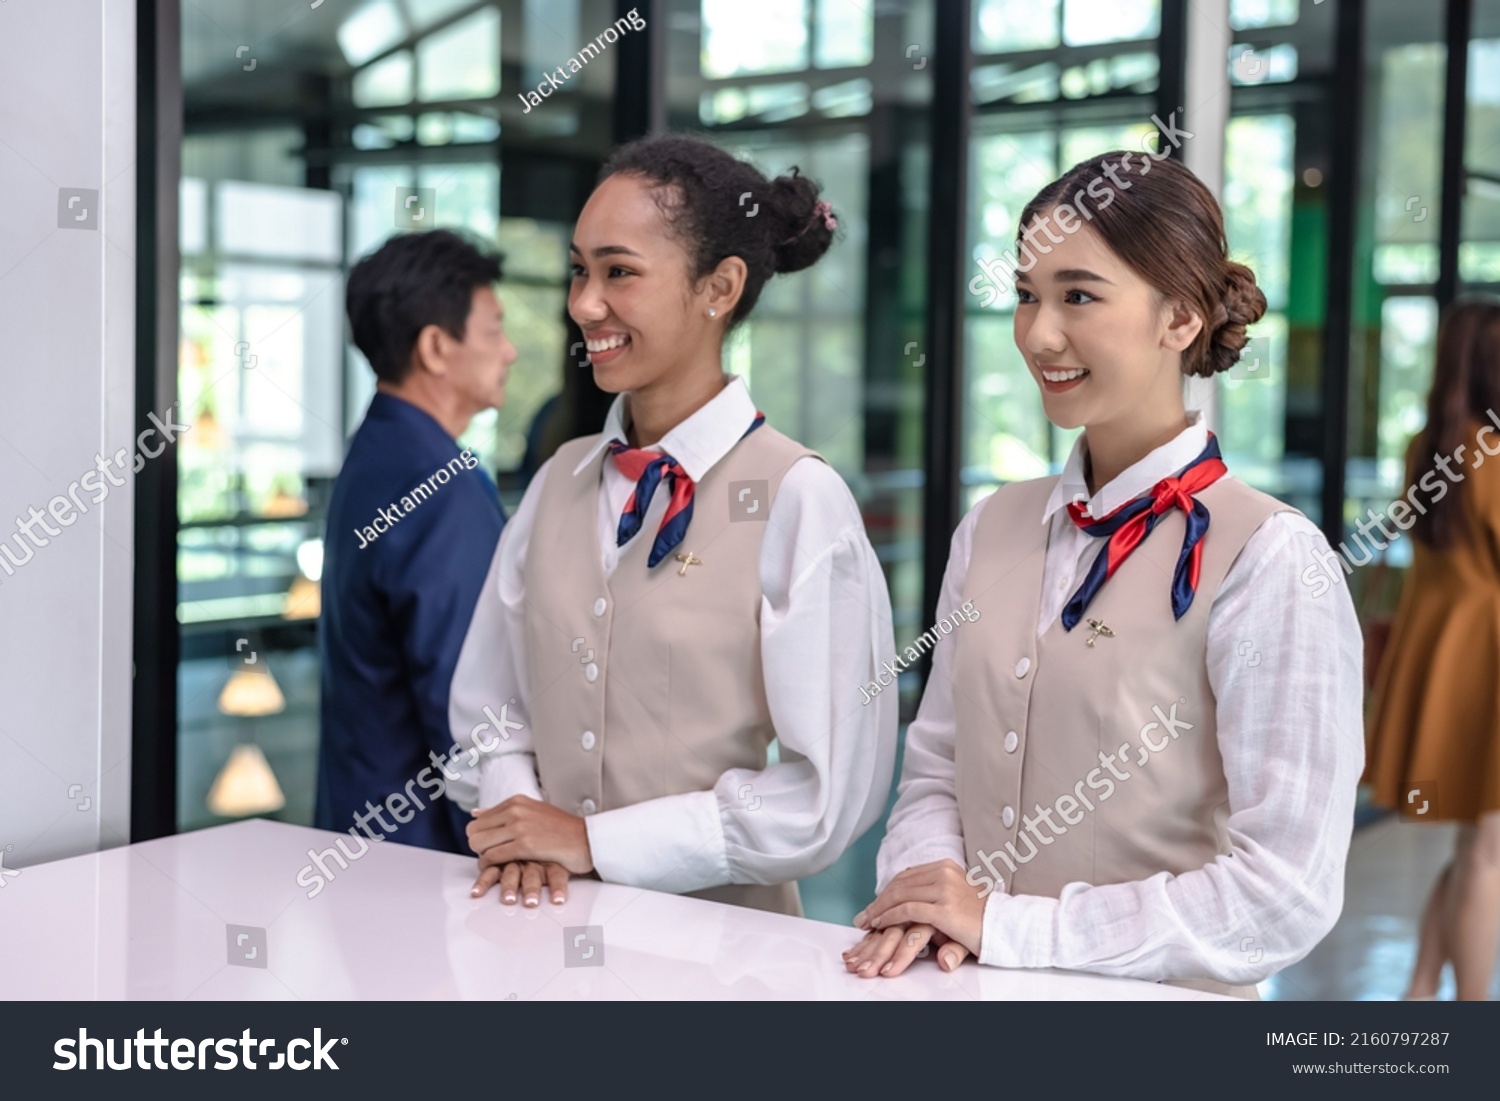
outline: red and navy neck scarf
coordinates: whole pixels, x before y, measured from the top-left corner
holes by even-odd
[[[1109,540],[1096,557],[1084,581],[1065,606],[1061,618],[1065,629],[1070,630],[1080,622],[1087,607],[1102,587],[1168,511],[1178,507],[1186,513],[1186,532],[1172,580],[1171,601],[1175,620],[1182,618],[1193,602],[1201,571],[1202,543],[1210,524],[1210,512],[1194,496],[1227,473],[1215,435],[1209,433],[1205,448],[1196,459],[1174,475],[1158,482],[1149,494],[1133,499],[1100,520],[1090,518],[1082,503],[1072,502],[1067,505],[1069,518],[1086,533]]]
[[[617,438],[611,441],[608,446],[617,468],[637,485],[626,503],[617,528],[617,546],[622,546],[639,531],[656,490],[664,477],[670,480],[671,497],[648,559],[648,568],[654,567],[669,555],[682,541],[692,517],[695,483],[671,455],[655,450],[633,449]],[[764,414],[759,411],[742,437],[747,436],[766,421]]]

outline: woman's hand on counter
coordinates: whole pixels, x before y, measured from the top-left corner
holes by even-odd
[[[953,860],[943,860],[906,869],[894,877],[876,899],[854,919],[856,926],[877,933],[890,927],[926,923],[976,957],[980,955],[985,901],[966,880],[964,871]]]
[[[482,897],[494,884],[499,883],[501,901],[507,904],[515,904],[520,896],[527,908],[539,905],[541,892],[545,884],[554,905],[566,902],[569,874],[566,868],[555,863],[521,862],[497,863],[489,860],[482,854],[479,859],[480,873],[471,892],[471,897]]]
[[[969,955],[968,950],[928,924],[913,923],[906,925],[897,925],[870,932],[858,943],[843,953],[846,970],[865,978],[899,976],[914,961],[930,954],[933,949],[937,950],[937,962],[944,971],[952,971]]]
[[[594,869],[584,819],[545,802],[518,794],[493,807],[472,812],[473,817],[466,830],[471,850],[481,855],[482,864],[503,865],[518,861],[550,862],[561,865],[572,874],[586,874]]]

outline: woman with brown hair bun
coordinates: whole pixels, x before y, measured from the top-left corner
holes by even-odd
[[[1210,376],[1234,365],[1266,303],[1249,268],[1227,259],[1221,211],[1206,187],[1178,162],[1116,151],[1081,163],[1041,191],[1021,213],[1014,336],[1053,424],[1084,429],[1060,476],[1005,485],[971,510],[954,535],[940,607],[972,601],[985,615],[937,643],[932,674],[907,740],[900,791],[878,859],[879,897],[855,919],[867,935],[844,955],[847,969],[866,977],[899,975],[929,943],[947,971],[973,953],[983,965],[1092,971],[1256,997],[1253,984],[1306,955],[1338,917],[1361,753],[1361,636],[1346,590],[1317,600],[1300,576],[1327,541],[1301,513],[1229,476],[1214,436],[1184,402],[1184,375]]]
[[[1500,930],[1500,658],[1500,472],[1485,460],[1500,423],[1500,299],[1473,297],[1452,305],[1441,323],[1426,427],[1411,441],[1407,456],[1408,485],[1434,490],[1411,524],[1414,556],[1376,682],[1370,725],[1370,779],[1376,804],[1398,810],[1409,822],[1459,822],[1454,855],[1437,879],[1423,913],[1418,954],[1406,996],[1419,999],[1436,997],[1445,964],[1452,962],[1459,1000],[1487,1000]],[[1442,479],[1428,477],[1440,466],[1448,473],[1452,462],[1462,469]]]

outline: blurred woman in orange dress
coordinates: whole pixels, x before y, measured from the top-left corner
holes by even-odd
[[[1412,442],[1407,455],[1408,485],[1437,465],[1456,467],[1412,525],[1414,557],[1375,685],[1367,773],[1377,804],[1398,810],[1408,821],[1459,823],[1454,855],[1436,881],[1422,917],[1419,951],[1406,997],[1434,998],[1446,963],[1452,962],[1459,1000],[1487,999],[1500,931],[1500,459],[1486,464],[1486,457],[1500,455],[1500,299],[1475,297],[1454,304],[1440,326],[1427,426]]]

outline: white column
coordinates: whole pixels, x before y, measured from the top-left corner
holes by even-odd
[[[1227,58],[1232,39],[1229,23],[1229,0],[1195,0],[1187,5],[1187,55],[1185,121],[1178,124],[1193,134],[1192,139],[1183,143],[1184,163],[1204,182],[1217,198],[1222,199],[1226,131],[1229,117],[1230,93]],[[1217,380],[1193,378],[1187,384],[1187,406],[1202,409],[1209,428],[1218,429]]]
[[[0,238],[0,539],[21,562],[0,570],[0,847],[7,870],[119,844],[128,840],[131,731],[133,480],[130,460],[109,472],[122,485],[77,486],[100,456],[134,448],[135,171],[136,5],[112,0],[0,3],[0,194],[6,196]],[[29,561],[17,542],[33,508],[41,514]],[[26,893],[24,876],[6,879],[6,895]]]

